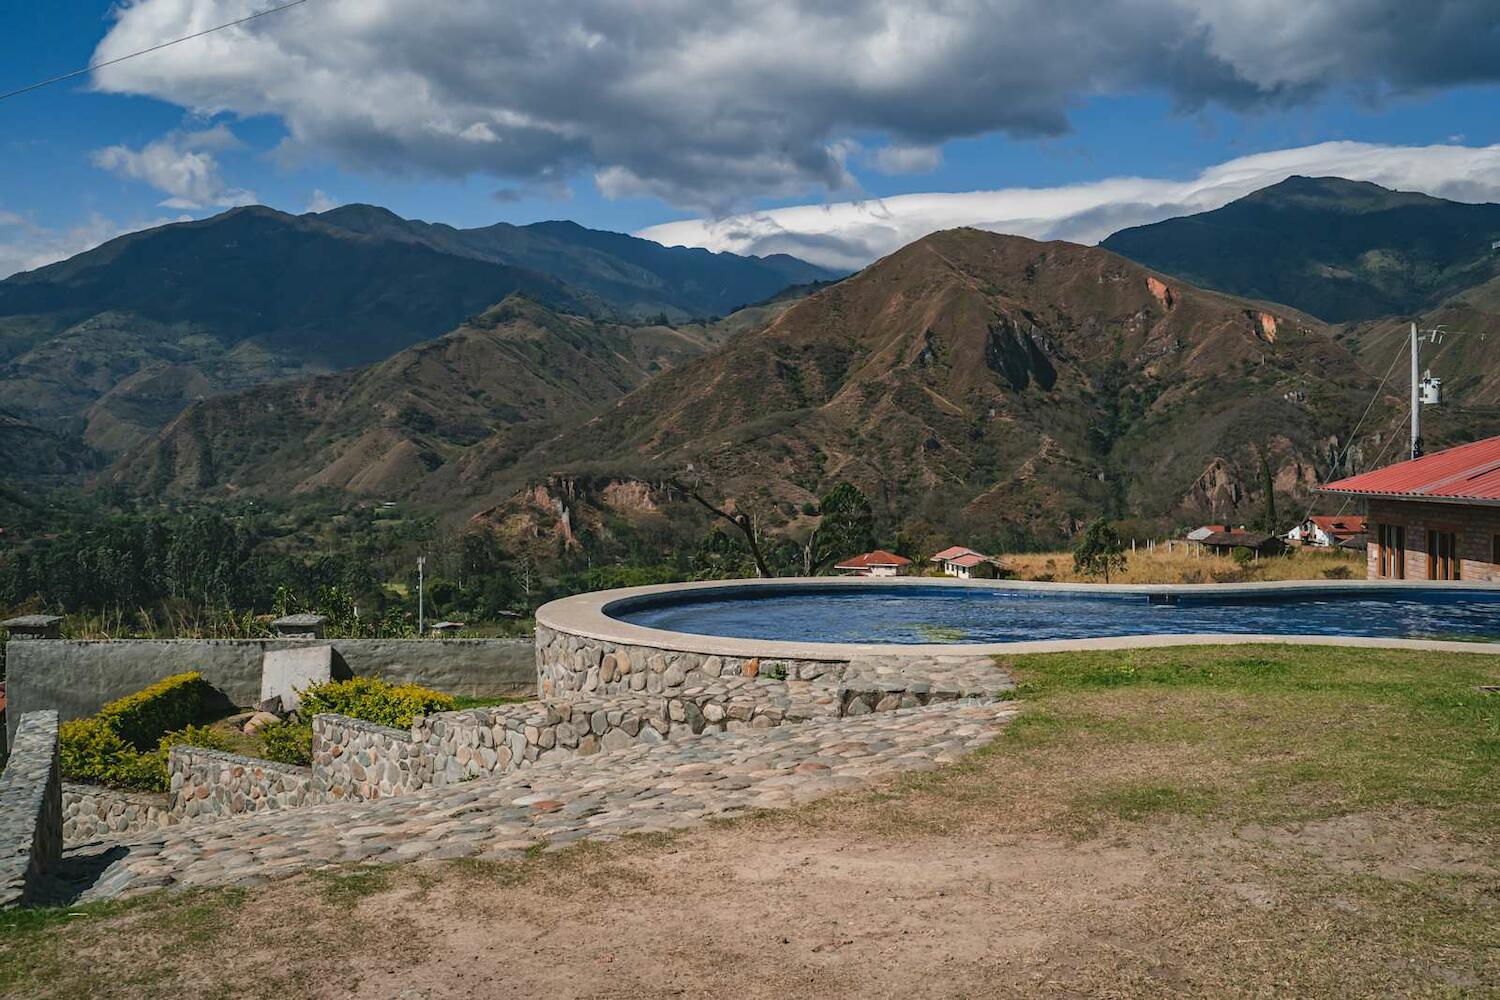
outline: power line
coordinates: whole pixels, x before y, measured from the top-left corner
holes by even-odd
[[[1340,469],[1352,448],[1360,429],[1379,398],[1384,386],[1390,377],[1405,351],[1407,347],[1403,344],[1398,347],[1391,363],[1371,397],[1364,411],[1351,432],[1342,453],[1335,456],[1334,469]],[[1309,504],[1301,521],[1307,521],[1321,496],[1315,494]],[[1386,449],[1382,449],[1382,458]],[[1346,501],[1343,507],[1348,507]],[[1344,511],[1341,507],[1340,514]]]
[[[121,56],[89,65],[83,68],[48,79],[33,83],[15,90],[0,94],[0,100],[13,97],[92,72],[98,69],[119,63],[138,56],[151,53],[182,42],[194,39],[294,7],[307,2],[307,0],[291,0],[286,3],[228,22]]]

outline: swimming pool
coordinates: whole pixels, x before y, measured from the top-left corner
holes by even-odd
[[[1500,641],[1500,589],[1462,589],[1433,586],[1297,585],[1278,588],[1043,588],[996,585],[943,585],[912,582],[803,582],[781,586],[772,583],[687,589],[653,588],[653,592],[606,603],[601,609],[610,619],[645,628],[692,635],[788,642],[912,645],[981,644],[1156,635],[1292,635],[1454,639]]]

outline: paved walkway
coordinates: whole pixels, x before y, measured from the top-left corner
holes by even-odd
[[[933,770],[989,743],[1017,710],[1011,702],[952,703],[846,718],[832,718],[762,730],[707,735],[678,743],[631,747],[602,754],[537,765],[526,770],[371,802],[341,802],[211,823],[182,824],[118,840],[82,844],[68,851],[50,895],[58,902],[119,897],[157,889],[217,885],[252,886],[305,870],[339,864],[458,858],[511,859],[537,843],[557,847],[583,838],[610,839],[626,834],[669,830],[755,808],[780,808],[887,780],[905,772]]]

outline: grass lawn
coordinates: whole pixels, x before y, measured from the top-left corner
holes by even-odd
[[[774,997],[957,996],[1495,996],[1500,991],[1500,696],[1477,690],[1500,681],[1500,657],[1269,646],[1191,648],[1013,658],[1025,711],[991,747],[960,765],[791,810],[720,822],[690,833],[580,846],[503,866],[464,862],[323,872],[247,891],[209,890],[110,905],[0,915],[0,995],[21,997],[672,996]]]

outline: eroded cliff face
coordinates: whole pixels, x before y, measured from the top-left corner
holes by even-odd
[[[521,490],[507,500],[474,515],[468,523],[471,530],[492,531],[514,549],[554,555],[558,549],[578,549],[590,539],[608,541],[614,525],[623,524],[629,530],[649,529],[654,521],[658,528],[683,513],[685,499],[677,488],[668,482],[616,477],[553,474]]]

